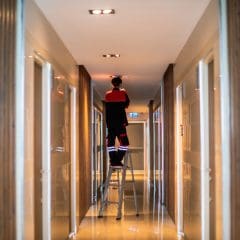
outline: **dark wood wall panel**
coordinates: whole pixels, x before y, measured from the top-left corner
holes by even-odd
[[[231,235],[232,233],[231,239],[240,239],[240,174],[240,102],[239,98],[240,86],[240,0],[227,0],[228,32],[229,65],[230,73],[230,100],[231,108],[230,106],[231,128]]]
[[[104,104],[101,98],[98,93],[94,88],[93,91],[93,104],[99,111],[103,112],[103,109],[104,105],[103,107]]]
[[[150,180],[153,184],[154,178],[154,154],[153,156],[154,151],[154,147],[153,132],[153,109],[154,101],[152,100],[151,99],[148,105],[149,117],[149,137],[150,135],[149,142],[149,158],[150,167],[149,165],[150,175]]]
[[[103,154],[103,181],[105,181],[107,176],[107,169],[108,163],[107,159],[108,159],[106,148],[107,150],[107,144],[106,146],[107,142],[105,140],[107,136],[106,128],[107,130],[106,121],[106,110],[105,101],[102,101],[103,107],[103,149],[104,147]]]
[[[161,104],[161,87],[160,87],[157,92],[154,98],[153,107],[153,111],[156,111],[157,109]]]
[[[80,210],[80,221],[85,215],[91,204],[91,77],[83,66],[79,66],[79,132],[80,130],[79,137],[79,168],[80,166],[79,175],[80,173],[79,179],[80,183],[79,184],[80,190],[79,194],[80,194],[79,198]]]
[[[16,35],[16,18],[17,0],[1,0],[0,3],[0,239],[15,239],[16,226],[15,222],[16,214],[15,204],[16,200],[15,183],[15,129],[15,73],[16,69],[15,64],[15,60],[16,56],[15,52],[16,46],[15,47]]]
[[[174,65],[170,64],[167,69],[164,75],[163,82],[164,80],[164,153],[165,169],[164,173],[165,183],[165,203],[170,216],[175,222],[175,170],[174,147],[174,86],[173,69]]]

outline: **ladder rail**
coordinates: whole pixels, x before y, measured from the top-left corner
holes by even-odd
[[[120,189],[119,203],[118,208],[117,218],[115,219],[120,220],[122,215],[122,211],[123,195],[125,186],[126,178],[126,173],[127,167],[128,157],[124,159],[126,162],[123,167],[122,178]]]
[[[103,186],[104,188],[104,192],[103,197],[101,202],[101,206],[99,212],[99,217],[103,216],[103,212],[104,208],[107,203],[107,195],[110,181],[112,174],[112,168],[109,168],[109,169],[108,173],[107,178]]]
[[[135,182],[134,173],[132,159],[131,155],[129,155],[130,161],[130,169],[132,177],[133,188],[134,198],[134,202],[137,216],[139,216],[139,213],[137,201],[137,195]]]

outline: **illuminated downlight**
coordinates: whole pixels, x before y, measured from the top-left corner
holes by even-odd
[[[107,58],[119,58],[120,56],[120,54],[103,54],[102,57]]]
[[[97,10],[92,10],[92,12],[91,13],[95,15],[103,14],[102,13],[102,12],[103,11],[99,10],[95,9]]]
[[[111,14],[115,14],[115,10],[113,9],[91,9],[93,10],[89,10],[89,13],[93,15],[104,15]]]
[[[103,9],[103,14],[114,14],[114,10],[112,9],[105,9],[104,11]]]

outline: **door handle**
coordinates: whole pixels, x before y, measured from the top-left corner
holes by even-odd
[[[184,136],[184,125],[182,124],[180,124],[180,136]]]

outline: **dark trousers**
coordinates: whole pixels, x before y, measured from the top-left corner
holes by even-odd
[[[126,130],[126,127],[122,127],[118,128],[116,127],[112,127],[114,128],[108,128],[107,145],[108,150],[111,163],[120,162],[123,158],[127,150],[128,150],[129,142]],[[120,145],[117,150],[115,147],[115,140],[117,136]]]

